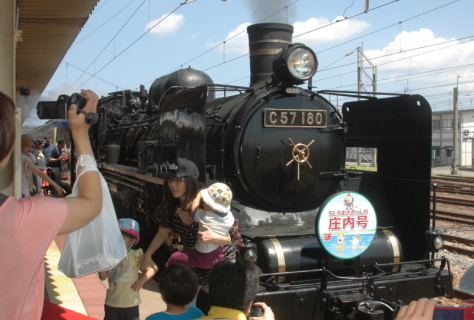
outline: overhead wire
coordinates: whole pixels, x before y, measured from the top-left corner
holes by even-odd
[[[76,66],[64,60],[60,62],[67,64],[66,65],[69,67],[70,66],[86,74],[91,75],[93,75],[92,74],[83,69]],[[106,80],[96,76],[95,78],[98,80],[99,80],[116,88],[120,88],[127,89],[124,87],[122,87],[112,83]]]
[[[111,20],[117,16],[124,10],[129,6],[136,0],[133,0],[117,12],[95,29],[85,36],[83,37],[79,40],[74,43],[71,47],[72,48],[76,46],[86,39],[90,36],[92,35],[104,26],[108,24]],[[93,13],[97,13],[98,10],[97,10]],[[101,8],[103,7],[102,5]]]
[[[221,46],[225,45],[225,43],[237,37],[246,31],[246,29],[245,29],[241,31],[232,36],[233,37],[228,38],[209,49],[189,60],[183,63],[178,67],[176,67],[164,74],[167,74],[179,69],[191,62]],[[293,5],[300,0],[294,0],[294,1],[287,5],[281,9],[278,10],[266,17],[260,20],[258,23],[260,23],[268,19],[284,10],[289,6]],[[211,69],[220,65],[222,65],[226,62],[213,66],[212,66],[205,70],[207,70]],[[228,61],[228,62],[236,60],[237,59],[233,59]],[[244,54],[243,56],[248,56],[248,54]],[[237,57],[239,58],[243,57],[241,56],[242,57]]]
[[[385,27],[379,29],[369,33],[359,36],[338,44],[325,49],[317,51],[316,53],[321,53],[337,47],[347,43],[353,42],[354,41],[365,37],[382,31],[398,25],[402,23],[413,19],[418,18],[427,14],[445,7],[459,1],[460,0],[455,0],[448,3],[434,8],[419,14],[415,15],[403,20]],[[344,21],[353,17],[353,16],[342,20],[338,20],[317,28],[301,33],[292,37],[294,39],[301,36],[333,25],[339,22]],[[372,11],[393,3],[400,0],[395,0],[382,4],[367,11]],[[225,63],[220,63],[206,69],[207,70],[211,69],[217,66],[223,65]],[[334,69],[333,67],[329,69],[322,69],[326,71]],[[341,65],[336,68],[342,67]],[[347,66],[346,64],[342,66]]]
[[[82,86],[95,76],[106,67],[125,52],[142,38],[153,29],[162,22],[175,12],[184,5],[193,2],[197,0],[185,0],[187,1],[181,3],[173,10],[164,17],[145,32],[130,44],[112,59],[101,68],[97,71],[88,79],[85,82],[81,83],[80,87]],[[142,4],[146,1],[147,0],[144,0]]]
[[[132,14],[121,27],[104,47],[102,50],[96,57],[89,65],[85,70],[88,70],[102,54],[107,48],[116,38],[118,35],[129,22],[138,11],[143,5],[144,4],[146,0],[143,0],[141,4],[136,9]],[[71,84],[73,85],[81,78],[84,73],[84,72]],[[81,85],[82,86],[84,83],[81,84]]]
[[[323,52],[354,40],[359,39],[402,23],[419,17],[459,1],[460,0],[456,0],[437,7],[417,15],[410,17],[399,22],[363,35],[350,40],[320,51],[319,52]],[[178,6],[178,7],[152,27],[152,28],[143,34],[131,44],[95,73],[87,80],[80,85],[83,85],[102,70],[124,52],[139,40],[147,33],[157,25],[178,9],[184,4],[191,2],[192,1],[185,1]],[[225,45],[225,43],[235,38],[246,30],[243,30],[236,34],[202,53],[180,65],[181,67],[216,49],[217,47]],[[238,57],[216,64],[204,69],[206,71],[221,66],[225,64],[249,55],[245,54]],[[315,29],[307,31],[293,37],[294,38],[316,31],[344,20],[339,20]],[[298,1],[296,0],[289,4],[260,21],[261,22],[286,9]],[[345,66],[350,65],[350,64],[334,67],[336,68],[328,68],[329,66],[343,59],[341,58],[320,71],[326,71],[331,70]],[[391,4],[400,0],[394,0],[368,10],[372,11],[384,6]],[[341,74],[344,75],[354,73],[352,72]],[[332,77],[340,77],[341,75],[336,75]],[[172,70],[180,69],[178,67]],[[247,76],[241,79],[249,78]],[[238,81],[239,80],[235,80],[230,83]],[[405,51],[402,52],[405,53],[410,50]],[[150,81],[151,83],[154,79]],[[380,58],[385,56],[381,56]],[[408,57],[404,59],[410,58]],[[417,49],[410,49],[415,50]]]

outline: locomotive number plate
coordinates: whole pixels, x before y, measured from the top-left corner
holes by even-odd
[[[302,110],[288,109],[277,109],[265,108],[264,111],[264,127],[293,127],[316,128],[326,128],[327,124],[327,110],[314,110],[308,109]]]

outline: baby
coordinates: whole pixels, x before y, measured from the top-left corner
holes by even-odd
[[[226,184],[222,183],[216,183],[205,189],[201,190],[193,201],[192,208],[193,220],[199,223],[199,231],[206,231],[205,226],[218,234],[225,235],[229,235],[229,231],[234,223],[234,217],[230,210],[230,205],[232,198],[232,192]],[[198,238],[194,248],[190,249],[186,248],[184,250],[173,253],[166,264],[167,267],[172,264],[181,263],[190,267],[194,267],[204,269],[211,269],[214,264],[223,260],[224,255],[222,246],[214,243],[205,243]],[[199,208],[202,199],[202,208]]]

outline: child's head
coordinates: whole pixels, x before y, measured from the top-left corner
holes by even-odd
[[[222,183],[214,183],[206,189],[200,191],[202,198],[203,202],[208,206],[214,211],[220,213],[227,213],[230,209],[230,205],[232,198],[232,192],[226,184]]]
[[[163,272],[159,279],[159,288],[162,298],[165,303],[180,306],[185,306],[193,300],[198,290],[198,280],[194,271],[186,265],[180,264],[173,264],[163,271]]]
[[[22,151],[26,153],[31,151],[35,146],[34,138],[32,135],[28,134],[22,134],[21,137],[21,145]]]
[[[118,220],[119,227],[123,235],[132,240],[129,240],[130,244],[125,243],[127,247],[134,245],[138,243],[140,237],[139,230],[139,226],[138,222],[133,219],[128,218],[124,218]]]

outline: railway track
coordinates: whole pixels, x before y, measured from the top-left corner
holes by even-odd
[[[435,183],[442,182],[458,182],[469,183],[474,185],[474,178],[470,177],[459,177],[445,176],[439,175],[441,176],[432,177],[431,181],[433,182],[431,183],[437,182]]]
[[[474,178],[458,177],[449,176],[445,177],[436,176],[431,179],[432,184],[436,183],[436,188],[431,189],[436,191],[436,203],[441,205],[436,211],[434,224],[437,228],[439,226],[448,233],[442,233],[444,254],[451,259],[453,263],[451,267],[454,274],[455,284],[457,288],[460,279],[466,270],[472,265],[474,257],[474,241],[473,237],[474,215]],[[474,301],[474,293],[465,292],[454,287],[454,300],[440,298],[443,304],[451,305],[452,303],[461,304],[465,301]]]
[[[452,211],[448,211],[436,210],[436,220],[442,220],[452,222],[470,224],[474,224],[474,215],[470,214],[454,212]],[[433,214],[432,217],[433,219]]]
[[[437,192],[444,193],[467,195],[474,196],[474,186],[465,186],[453,184],[443,184],[441,183],[437,185],[436,190]]]
[[[463,199],[450,197],[442,196],[436,196],[436,201],[439,203],[443,203],[453,205],[457,205],[470,207],[474,207],[474,200]],[[433,200],[433,198],[435,197],[431,196],[431,200]]]
[[[474,257],[474,239],[471,239],[455,236],[448,234],[441,234],[444,243],[443,245],[444,249],[456,254],[462,254],[472,258]],[[445,243],[449,242],[453,244]]]

